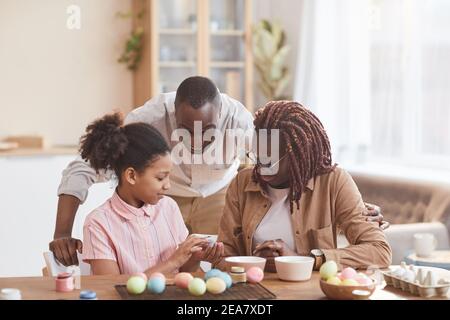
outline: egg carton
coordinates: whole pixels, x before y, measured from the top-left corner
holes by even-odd
[[[382,271],[383,276],[386,284],[402,290],[406,292],[410,292],[411,294],[425,298],[438,297],[447,297],[447,293],[450,287],[450,281],[446,279],[442,278],[436,282],[436,268],[422,267],[418,267],[413,265],[407,266],[403,261],[401,266],[394,270],[386,271]],[[402,267],[406,271],[401,272]]]

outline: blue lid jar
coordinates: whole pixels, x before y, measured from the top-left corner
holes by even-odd
[[[97,300],[97,296],[95,291],[88,290],[84,290],[80,292],[80,299],[83,300]]]

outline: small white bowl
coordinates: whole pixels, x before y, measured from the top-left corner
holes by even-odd
[[[265,258],[253,256],[234,256],[225,258],[229,270],[231,267],[236,266],[242,267],[246,270],[250,268],[255,266],[260,268],[264,271],[266,260]]]
[[[284,256],[280,257],[275,257],[275,264],[278,276],[281,280],[290,281],[303,281],[308,280],[311,278],[314,262],[314,258],[306,256]]]

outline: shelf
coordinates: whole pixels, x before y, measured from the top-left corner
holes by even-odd
[[[43,148],[19,148],[6,151],[0,151],[0,158],[5,157],[28,156],[47,156],[70,155],[74,155],[74,156],[78,154],[78,146],[53,146],[55,147]]]
[[[192,35],[196,34],[196,30],[190,29],[160,29],[159,34],[164,35]]]
[[[210,65],[211,68],[244,68],[245,66],[245,62],[239,61],[214,61],[216,62],[211,62]]]
[[[244,36],[244,34],[245,34],[243,30],[233,30],[229,29],[231,30],[223,30],[211,31],[210,34],[214,36]]]
[[[192,61],[160,61],[159,64],[160,67],[165,68],[189,68],[196,67],[196,63]]]

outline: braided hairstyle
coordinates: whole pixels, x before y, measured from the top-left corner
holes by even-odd
[[[254,123],[256,131],[260,129],[276,129],[280,130],[280,136],[286,143],[286,152],[288,153],[290,177],[290,190],[289,197],[291,214],[293,211],[293,204],[296,203],[298,209],[301,195],[310,179],[318,175],[324,174],[333,170],[337,166],[332,164],[331,149],[329,139],[321,122],[311,111],[304,107],[299,103],[291,101],[272,101],[256,112]],[[266,183],[261,179],[256,166],[253,171],[253,179],[264,187]]]
[[[81,156],[84,160],[89,161],[92,167],[98,173],[100,169],[113,169],[120,182],[121,173],[129,167],[133,167],[136,171],[141,172],[154,160],[160,156],[164,156],[170,152],[170,148],[158,130],[146,123],[134,123],[123,125],[123,117],[121,113],[115,113],[106,115],[90,124],[86,129],[86,134],[81,137],[80,142],[80,150]]]

